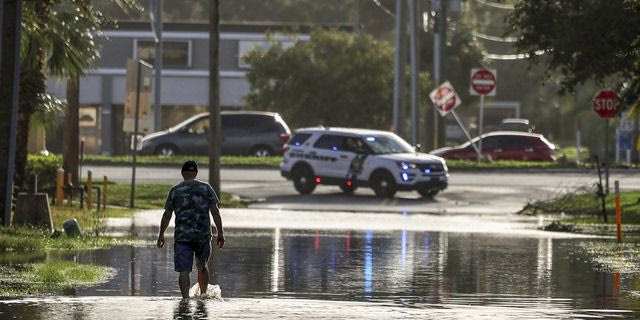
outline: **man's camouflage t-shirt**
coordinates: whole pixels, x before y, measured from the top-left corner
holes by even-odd
[[[211,230],[209,216],[209,211],[211,206],[220,202],[215,192],[209,184],[196,180],[188,180],[173,186],[170,190],[164,206],[165,210],[174,211],[176,216],[175,221],[175,226],[174,241],[210,242]]]

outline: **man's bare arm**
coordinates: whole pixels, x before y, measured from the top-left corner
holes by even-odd
[[[224,236],[224,232],[218,204],[214,204],[216,205],[212,205],[210,211],[214,221],[217,231],[217,236],[216,243],[219,248],[223,248],[225,240]]]
[[[157,246],[158,248],[162,248],[164,246],[165,242],[164,233],[166,230],[170,222],[172,215],[172,211],[168,210],[165,210],[162,217],[161,221],[159,234],[157,242]]]

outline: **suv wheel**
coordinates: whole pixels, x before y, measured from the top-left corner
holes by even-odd
[[[391,174],[385,171],[380,171],[382,172],[375,173],[371,179],[371,187],[377,196],[385,198],[391,198],[395,195],[396,191],[396,183]]]
[[[273,155],[273,151],[267,146],[256,146],[251,149],[250,154],[253,156],[261,157],[265,157]]]
[[[302,166],[304,167],[299,167],[294,169],[291,175],[293,181],[294,187],[300,194],[308,194],[312,193],[316,186],[316,184],[313,179],[313,172],[308,167]]]
[[[435,197],[439,192],[439,190],[430,189],[422,188],[423,189],[418,189],[418,193],[424,198],[429,199]]]
[[[169,145],[162,145],[157,148],[156,149],[155,154],[157,155],[170,156],[177,155],[178,153],[177,149],[175,146]]]
[[[339,186],[343,193],[348,194],[353,194],[357,187],[354,185],[349,186],[345,184],[340,184]]]

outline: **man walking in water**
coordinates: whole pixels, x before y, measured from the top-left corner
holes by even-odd
[[[190,279],[189,275],[192,269],[193,261],[195,255],[199,287],[202,294],[206,293],[209,280],[207,264],[211,251],[211,229],[209,217],[209,211],[213,218],[217,231],[216,245],[221,249],[225,241],[221,217],[219,211],[219,199],[215,192],[209,184],[195,179],[198,171],[196,162],[189,160],[183,164],[182,171],[183,181],[171,188],[165,203],[157,244],[158,248],[163,248],[165,244],[164,233],[169,224],[174,211],[176,215],[174,239],[174,270],[179,273],[179,285],[183,299],[189,298]]]

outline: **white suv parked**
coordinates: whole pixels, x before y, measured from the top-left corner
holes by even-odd
[[[302,194],[308,194],[314,191],[317,184],[338,185],[344,193],[351,193],[358,187],[371,187],[378,197],[393,197],[397,190],[417,190],[423,197],[430,198],[434,196],[440,191],[446,189],[448,184],[448,169],[443,158],[428,154],[416,152],[415,148],[393,133],[385,131],[362,129],[317,127],[299,129],[284,148],[284,156],[281,165],[281,176],[293,181],[295,189]]]

